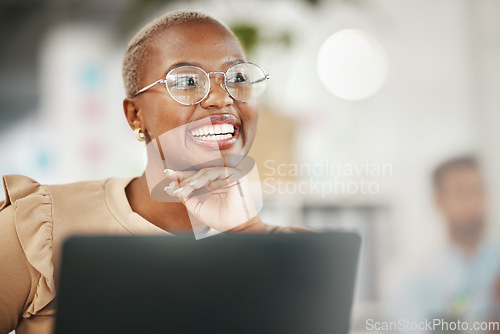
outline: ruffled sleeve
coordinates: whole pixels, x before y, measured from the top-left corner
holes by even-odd
[[[15,228],[22,248],[28,262],[33,268],[35,273],[39,274],[31,279],[38,279],[32,300],[28,300],[26,307],[22,315],[24,318],[28,318],[41,312],[55,297],[54,268],[52,262],[53,253],[52,248],[53,225],[52,218],[52,204],[51,197],[46,188],[35,181],[27,177],[19,175],[8,175],[3,177],[3,181],[6,199],[0,206],[0,210],[11,204],[15,207]],[[53,314],[53,310],[48,312],[43,312],[44,315]]]

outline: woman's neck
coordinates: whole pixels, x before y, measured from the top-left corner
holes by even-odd
[[[153,199],[150,195],[145,174],[129,183],[125,190],[127,198],[133,211],[135,212],[151,223],[168,232],[175,234],[192,234],[193,230],[186,207],[181,202],[160,202]]]

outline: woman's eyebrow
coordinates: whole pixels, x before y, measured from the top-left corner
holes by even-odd
[[[232,59],[228,60],[222,64],[228,67],[231,67],[229,66],[233,65],[244,62],[246,61],[240,58],[235,58],[237,59]]]
[[[163,75],[165,78],[167,74],[173,69],[180,66],[194,66],[201,67],[199,63],[195,62],[177,62],[168,67],[164,73]]]

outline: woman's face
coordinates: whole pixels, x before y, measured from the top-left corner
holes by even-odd
[[[224,88],[224,78],[222,74],[211,74],[210,78],[211,82],[209,94],[203,101],[194,105],[184,105],[177,102],[170,96],[164,84],[159,84],[133,98],[141,128],[146,131],[152,140],[160,135],[168,145],[170,159],[182,157],[183,165],[196,165],[225,155],[246,155],[251,147],[257,128],[258,110],[257,101],[243,102],[233,99]],[[156,34],[148,43],[146,60],[142,65],[139,80],[140,87],[144,87],[166,76],[171,69],[181,65],[192,65],[200,67],[206,72],[226,72],[231,65],[245,60],[244,52],[236,39],[222,27],[213,24],[201,22],[190,22],[176,25]],[[213,132],[217,133],[224,129],[228,131],[234,127],[234,131],[231,137],[220,140],[207,140]],[[198,135],[208,132],[204,140]]]

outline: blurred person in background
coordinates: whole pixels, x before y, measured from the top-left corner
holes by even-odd
[[[430,247],[414,262],[407,259],[406,268],[394,267],[388,271],[383,290],[383,303],[386,309],[386,316],[392,320],[400,319],[417,322],[435,319],[442,319],[446,321],[485,321],[492,319],[498,302],[494,294],[496,278],[500,271],[500,253],[499,248],[485,240],[486,202],[484,184],[477,161],[474,157],[465,156],[451,159],[442,163],[435,169],[432,177],[435,203],[443,218],[446,238],[437,244]]]

